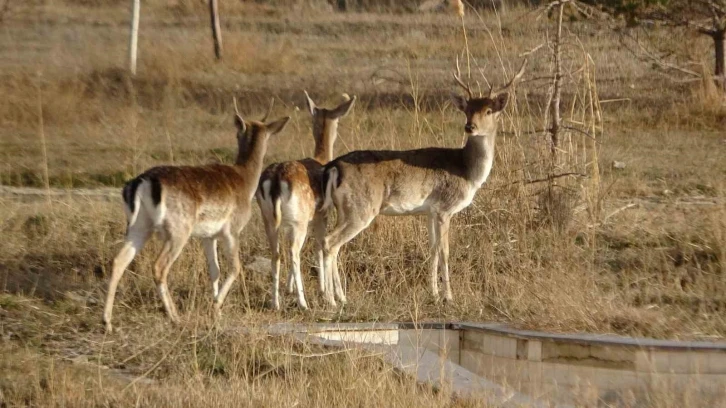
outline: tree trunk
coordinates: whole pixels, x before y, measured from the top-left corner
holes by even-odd
[[[563,20],[564,3],[560,3],[558,12],[557,29],[553,50],[554,58],[554,69],[553,94],[550,107],[552,118],[552,122],[550,131],[551,139],[551,153],[556,156],[559,143],[559,135],[561,127],[561,116],[560,112],[561,96],[561,82],[563,77],[561,63],[562,28]]]
[[[140,13],[140,0],[132,0],[132,14],[130,30],[129,51],[129,66],[131,75],[135,76],[136,72],[137,62],[137,55],[138,33]]]
[[[222,43],[220,22],[218,10],[218,0],[209,0],[210,15],[211,21],[212,32],[214,44],[214,49],[215,55],[218,60],[222,58]]]
[[[720,87],[725,93],[726,91],[726,28],[713,34],[715,50],[715,69],[714,73],[716,80]]]

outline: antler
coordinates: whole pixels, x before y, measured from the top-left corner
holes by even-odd
[[[503,87],[495,91],[490,85],[489,97],[491,98],[493,94],[498,94],[513,87],[522,77],[529,59],[525,58],[519,70],[511,80]]]
[[[241,117],[241,115],[238,109],[238,107],[236,97],[233,97],[233,102],[235,110],[236,115]]]
[[[456,72],[453,73],[453,76],[457,83],[467,92],[468,98],[468,99],[472,99],[473,98],[473,94],[469,86],[464,83],[461,79],[460,76],[461,74],[459,66],[458,56],[457,55],[456,62]]]
[[[274,97],[272,97],[267,111],[263,118],[260,121],[264,123],[267,120],[273,108],[275,100]]]

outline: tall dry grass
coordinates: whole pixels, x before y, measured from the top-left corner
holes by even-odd
[[[719,142],[717,131],[697,138],[679,136],[682,120],[658,123],[658,130],[647,129],[648,111],[637,108],[636,98],[652,100],[673,94],[641,94],[600,106],[598,101],[626,92],[631,82],[655,81],[634,61],[613,66],[612,57],[619,52],[616,40],[591,36],[601,29],[578,23],[568,27],[563,58],[566,74],[563,115],[567,123],[581,130],[564,133],[558,160],[551,160],[544,131],[549,82],[550,58],[544,47],[531,56],[527,77],[503,121],[494,173],[472,207],[457,217],[451,262],[458,303],[446,308],[428,304],[423,285],[426,244],[414,238],[424,233],[420,219],[382,219],[348,247],[341,257],[353,301],[346,319],[404,319],[418,302],[427,318],[494,319],[559,330],[597,330],[661,336],[720,332],[720,320],[702,311],[720,307],[721,298],[696,300],[721,283],[720,227],[697,229],[690,227],[704,216],[719,217],[721,207],[657,207],[658,215],[648,215],[648,202],[606,218],[627,204],[618,200],[636,196],[653,201],[667,192],[680,196],[722,197],[721,188],[714,181],[721,170],[714,150]],[[459,146],[461,117],[448,106],[449,74],[456,56],[465,57],[458,14],[400,16],[363,14],[290,17],[284,24],[270,18],[266,9],[243,17],[259,25],[242,28],[233,7],[227,21],[226,56],[220,64],[212,60],[203,16],[192,13],[178,25],[168,26],[167,3],[149,3],[138,78],[130,78],[101,51],[123,37],[123,31],[59,24],[58,32],[76,39],[83,33],[105,32],[107,36],[86,37],[79,43],[62,44],[52,36],[36,40],[38,46],[50,44],[49,58],[61,63],[57,66],[39,66],[43,58],[29,57],[5,73],[7,98],[2,101],[4,184],[41,187],[47,179],[52,187],[118,186],[143,169],[159,163],[227,162],[234,156],[229,103],[232,94],[240,95],[244,111],[256,116],[264,109],[260,102],[272,93],[282,101],[275,114],[293,114],[292,128],[272,142],[270,161],[310,155],[309,118],[295,107],[301,104],[300,88],[330,98],[342,91],[359,94],[362,102],[342,125],[338,153],[364,148],[413,148],[434,145]],[[20,211],[13,199],[3,203],[9,248],[23,249],[2,254],[10,275],[23,275],[23,258],[28,256],[54,263],[49,253],[57,241],[62,254],[79,227],[104,235],[102,243],[84,239],[73,251],[92,254],[80,269],[74,257],[59,263],[90,273],[91,265],[103,275],[123,231],[118,203],[93,202],[105,215],[84,218],[74,214],[75,198],[58,213],[35,207],[34,212]],[[518,54],[535,48],[552,24],[527,10],[484,17],[470,12],[465,17],[474,88],[505,81],[519,64]],[[46,246],[36,247],[22,230],[36,219],[56,225]],[[203,265],[194,251],[178,265],[179,271],[200,270],[198,279],[186,282],[192,274],[173,274],[180,289],[203,278]],[[267,254],[256,222],[248,229],[244,257]],[[37,135],[37,98],[27,90],[40,88],[43,94],[43,124],[46,131],[47,161]],[[6,39],[34,37],[19,8]],[[124,16],[108,17],[109,7],[100,5],[82,18],[109,27]],[[62,21],[72,9],[58,4],[46,5],[36,17]],[[255,277],[260,305],[266,300],[266,277]],[[375,44],[398,27],[406,27],[407,36]],[[627,160],[630,167],[618,174],[608,166],[613,159]],[[679,319],[672,324],[640,317],[655,314],[670,319],[673,307]],[[679,218],[668,230],[657,226],[659,217]],[[612,223],[633,216],[643,228],[634,232],[626,222]],[[391,61],[381,65],[370,57],[393,51]],[[149,261],[139,260],[141,275],[149,284]],[[663,115],[680,109],[679,100],[662,106]],[[641,114],[631,122],[619,114],[630,103],[629,115]],[[370,24],[380,25],[380,33],[364,31]],[[363,57],[351,59],[352,42]],[[65,56],[64,48],[78,49],[72,57]],[[663,285],[681,278],[689,284]],[[402,243],[392,251],[387,242]],[[545,179],[570,172],[573,176]],[[715,124],[703,123],[705,133]],[[653,303],[664,309],[653,313]],[[686,150],[688,160],[677,159]],[[665,298],[652,293],[673,293]]]
[[[619,46],[618,40],[590,21],[567,25],[563,118],[595,139],[574,130],[563,136],[557,161],[551,157],[544,132],[549,81],[551,62],[545,47],[531,56],[527,75],[502,121],[493,174],[471,206],[455,218],[450,259],[454,304],[433,305],[427,292],[425,225],[417,218],[381,218],[340,252],[350,303],[340,310],[328,311],[315,291],[314,272],[304,276],[312,311],[300,313],[289,296],[283,312],[267,311],[269,276],[246,269],[252,304],[247,310],[237,290],[229,299],[221,329],[283,321],[497,320],[523,327],[562,331],[592,331],[674,338],[720,338],[726,326],[722,316],[726,241],[722,110],[694,108],[700,100],[687,85],[674,86],[656,76]],[[0,34],[0,122],[1,184],[57,188],[118,186],[141,170],[160,163],[194,164],[231,161],[234,156],[231,97],[238,94],[244,114],[261,115],[271,94],[280,100],[272,115],[293,115],[291,125],[271,144],[268,161],[296,158],[311,154],[310,121],[303,107],[302,88],[325,102],[344,92],[359,95],[359,103],[341,125],[337,153],[366,148],[394,149],[460,145],[462,117],[448,103],[454,59],[465,57],[460,16],[362,13],[331,14],[240,1],[222,5],[225,57],[214,63],[204,5],[197,2],[143,2],[139,74],[133,79],[125,74],[126,2],[46,1],[13,6]],[[173,268],[169,284],[186,322],[178,329],[169,326],[159,308],[151,271],[158,244],[152,241],[123,277],[114,314],[122,334],[104,338],[99,321],[108,268],[125,230],[118,192],[108,197],[78,195],[69,191],[48,203],[25,196],[1,195],[0,300],[3,375],[0,384],[3,399],[13,404],[81,404],[84,398],[94,404],[228,404],[236,400],[248,405],[449,405],[448,394],[416,386],[411,379],[392,373],[375,358],[359,354],[299,358],[293,354],[318,354],[320,350],[302,350],[288,340],[271,341],[261,335],[230,336],[211,329],[210,287],[199,243],[189,245]],[[552,24],[525,9],[498,15],[467,13],[464,20],[475,88],[502,82],[518,68],[521,54],[541,44]],[[245,265],[268,252],[257,216],[243,233],[241,256]],[[78,354],[134,377],[145,374],[157,383],[129,387],[111,371],[64,361]],[[37,89],[43,93],[42,119],[47,159],[39,135]],[[303,265],[312,272],[315,261],[306,249]],[[612,160],[626,161],[625,170],[612,169]],[[539,181],[565,172],[586,174]]]

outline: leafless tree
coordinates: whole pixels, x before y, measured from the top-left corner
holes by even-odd
[[[714,73],[715,79],[721,89],[726,93],[726,0],[582,0],[583,3],[597,6],[602,10],[616,16],[622,16],[629,25],[636,25],[644,23],[669,27],[681,27],[712,38],[714,49]]]

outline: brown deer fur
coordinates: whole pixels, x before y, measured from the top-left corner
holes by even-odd
[[[235,165],[177,166],[163,166],[150,169],[127,183],[123,190],[123,195],[128,224],[124,245],[114,260],[112,276],[109,285],[103,318],[107,332],[112,330],[111,318],[116,289],[124,271],[154,231],[158,232],[163,243],[163,247],[154,266],[154,279],[167,314],[174,323],[179,320],[175,305],[168,292],[167,277],[171,267],[190,237],[198,237],[202,240],[213,288],[215,312],[219,314],[222,303],[240,272],[238,236],[251,217],[251,203],[261,171],[269,137],[281,131],[289,121],[288,117],[269,123],[255,121],[244,121],[237,111],[235,122],[237,128],[238,156]],[[217,240],[222,240],[226,254],[233,269],[219,290],[219,265],[217,251]]]
[[[333,158],[333,148],[337,135],[338,120],[350,112],[356,98],[344,95],[345,101],[333,109],[318,108],[305,91],[307,106],[313,121],[312,131],[315,144],[314,157],[300,160],[273,164],[266,168],[260,179],[257,195],[257,201],[260,207],[272,256],[272,306],[276,309],[280,308],[279,293],[280,253],[278,234],[281,228],[287,230],[290,258],[292,263],[288,277],[288,292],[292,293],[296,286],[299,307],[307,309],[307,303],[304,296],[300,266],[300,253],[307,234],[308,225],[312,223],[314,236],[316,240],[319,264],[318,274],[320,290],[324,290],[324,276],[322,250],[322,243],[326,230],[326,213],[320,210],[323,198],[321,174],[322,166]]]

